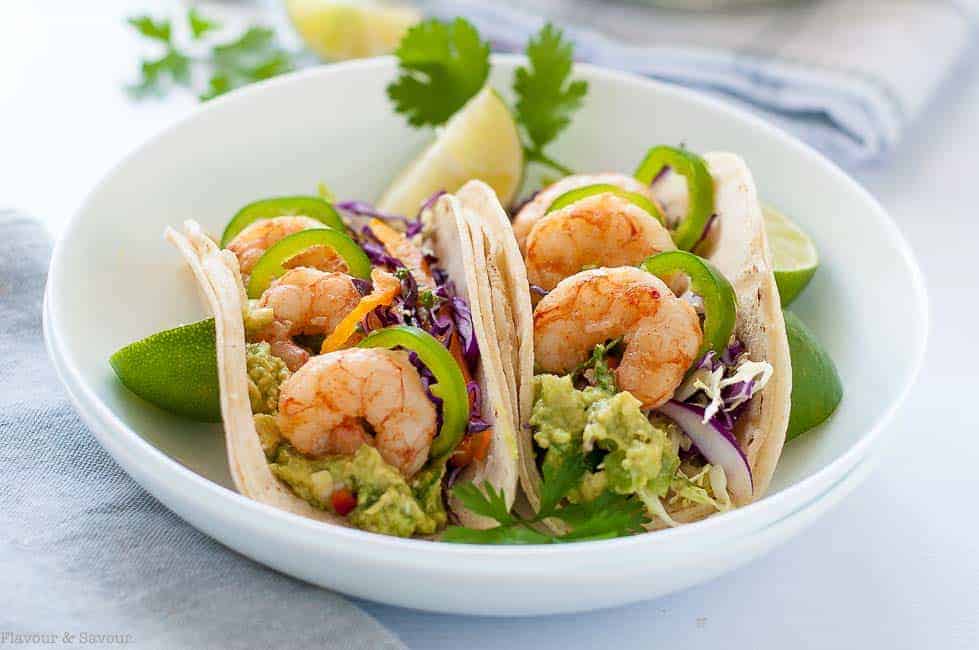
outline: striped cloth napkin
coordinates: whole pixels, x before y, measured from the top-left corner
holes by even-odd
[[[0,646],[32,647],[74,645],[93,647],[266,649],[275,647],[334,648],[341,650],[404,650],[404,645],[369,615],[341,596],[272,571],[221,546],[168,511],[117,466],[75,414],[48,361],[41,334],[41,305],[50,249],[49,237],[38,222],[17,213],[0,211],[0,377],[4,378],[0,407]]]
[[[527,38],[547,20],[563,26],[576,43],[576,57],[584,61],[695,87],[748,107],[796,134],[845,165],[883,158],[897,146],[902,134],[938,92],[944,79],[973,46],[977,16],[976,0],[809,0],[784,6],[709,12],[687,12],[600,0],[432,0],[422,4],[428,12],[440,17],[465,16],[501,51],[521,51]]]

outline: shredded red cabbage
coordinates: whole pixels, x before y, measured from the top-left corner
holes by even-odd
[[[420,219],[409,219],[403,216],[389,214],[379,210],[367,202],[355,200],[336,203],[334,206],[344,211],[359,216],[376,218],[385,221],[401,222],[404,226],[406,235],[412,237],[420,233],[422,229],[422,224]]]
[[[371,282],[368,280],[360,278],[351,278],[352,283],[361,295],[361,296],[365,296],[371,293],[372,287]]]
[[[334,206],[353,215],[376,218],[386,221],[401,222],[404,226],[407,237],[414,237],[422,231],[423,225],[421,219],[421,213],[426,209],[430,208],[434,203],[445,191],[440,189],[425,201],[414,219],[410,219],[400,215],[389,214],[379,210],[369,203],[357,200],[345,201],[337,203]]]
[[[463,355],[472,368],[475,366],[479,358],[479,352],[478,345],[474,331],[471,313],[469,306],[465,300],[457,296],[453,295],[451,299],[451,303],[455,316],[455,320],[456,330],[459,335],[463,350]]]
[[[748,405],[746,400],[731,408],[730,403],[746,397],[750,398],[754,385],[754,381],[750,380],[728,386],[723,389],[721,395],[723,404],[707,423],[721,431],[727,432],[733,444],[738,444],[733,432],[738,419]],[[745,346],[736,339],[721,355],[717,355],[713,350],[709,350],[694,366],[694,370],[705,370],[712,374],[723,367],[725,374],[733,371],[746,351]],[[699,411],[702,418],[706,410],[701,404],[697,403],[699,391],[685,398],[682,402],[677,402]]]
[[[490,424],[484,421],[481,417],[481,389],[477,382],[471,380],[467,384],[467,391],[469,395],[470,407],[470,418],[467,429],[467,433],[476,433],[484,431],[492,427]]]
[[[739,340],[735,339],[733,343],[731,343],[721,356],[721,360],[725,365],[732,366],[736,364],[742,355],[746,352],[746,348]]]

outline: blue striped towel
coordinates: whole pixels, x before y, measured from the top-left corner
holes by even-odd
[[[976,3],[969,0],[832,0],[802,2],[787,6],[710,12],[686,12],[596,0],[452,0],[433,0],[423,4],[428,12],[443,17],[462,15],[471,20],[499,51],[521,51],[527,38],[547,20],[562,26],[575,42],[577,59],[694,87],[725,97],[760,113],[809,142],[844,165],[882,159],[896,147],[905,129],[937,94],[944,79],[973,46],[977,14]]]

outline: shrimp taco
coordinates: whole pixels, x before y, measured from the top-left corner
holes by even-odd
[[[238,490],[250,498],[312,518],[395,536],[436,536],[450,522],[476,529],[487,522],[450,498],[449,487],[462,477],[494,486],[509,509],[517,492],[516,401],[509,392],[493,331],[496,327],[486,275],[479,273],[470,231],[457,198],[439,194],[426,202],[416,219],[394,218],[358,201],[332,204],[309,196],[271,199],[248,205],[228,224],[219,246],[193,222],[185,222],[182,233],[169,229],[165,236],[180,249],[194,273],[215,320],[221,410],[232,478]]]
[[[505,254],[508,273],[492,286],[512,307],[516,317],[497,327],[498,348],[516,353],[521,485],[534,512],[541,508],[542,483],[567,482],[561,502],[565,507],[604,503],[642,503],[647,529],[697,520],[759,498],[767,489],[785,438],[790,408],[791,374],[788,344],[761,211],[751,173],[741,158],[724,152],[700,156],[669,146],[652,148],[634,177],[618,174],[573,175],[548,186],[520,208],[508,237],[499,224],[502,208],[485,193],[471,205]],[[547,516],[543,522],[555,532],[567,532],[573,517]],[[561,513],[548,503],[547,513]]]

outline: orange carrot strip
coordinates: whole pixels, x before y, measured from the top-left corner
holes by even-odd
[[[372,273],[372,279],[374,283],[374,289],[371,294],[364,296],[353,310],[346,315],[322,344],[321,353],[327,353],[340,349],[350,338],[354,333],[360,321],[377,307],[391,304],[400,291],[400,283],[391,275],[376,268]]]

